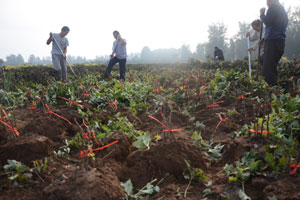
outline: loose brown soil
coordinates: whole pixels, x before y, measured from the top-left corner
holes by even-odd
[[[191,138],[193,131],[193,126],[189,121],[189,117],[178,111],[172,114],[172,128],[182,128],[182,132],[166,133],[175,135],[172,137],[164,137],[160,140],[153,143],[149,150],[141,151],[133,147],[131,139],[125,133],[119,132],[113,133],[103,141],[106,145],[118,139],[118,143],[103,150],[95,152],[95,161],[79,158],[78,151],[74,150],[67,158],[57,158],[52,152],[63,145],[63,139],[70,139],[81,131],[74,121],[81,123],[82,119],[76,114],[76,109],[64,106],[51,108],[57,113],[65,117],[72,122],[72,126],[60,118],[46,114],[41,111],[34,112],[24,109],[17,109],[11,112],[15,117],[20,136],[16,137],[2,129],[0,139],[0,199],[20,199],[24,200],[35,199],[68,199],[91,200],[95,199],[108,200],[120,200],[125,198],[124,190],[120,183],[131,179],[135,192],[154,179],[158,179],[161,191],[149,199],[174,200],[184,199],[183,195],[189,181],[184,178],[183,174],[187,172],[185,160],[189,162],[193,168],[201,168],[209,178],[206,182],[211,181],[213,194],[204,199],[202,191],[207,188],[203,183],[193,181],[188,191],[186,199],[192,200],[207,199],[219,199],[219,196],[225,192],[232,194],[232,199],[236,199],[235,186],[228,182],[228,178],[223,171],[223,167],[228,163],[233,163],[241,158],[244,153],[252,149],[254,144],[258,144],[258,149],[270,142],[264,137],[240,137],[235,139],[231,138],[232,133],[246,123],[252,122],[253,118],[251,102],[240,100],[226,101],[218,107],[208,109],[204,106],[197,108],[193,114],[199,122],[203,122],[206,127],[202,132],[202,136],[207,140],[214,139],[215,143],[220,143],[224,145],[221,159],[213,163],[209,161],[200,147],[193,144]],[[245,185],[246,193],[254,200],[268,199],[269,197],[276,196],[278,200],[293,200],[300,199],[299,175],[275,177],[254,177]],[[23,188],[14,187],[9,182],[4,174],[3,167],[8,159],[18,160],[27,165],[32,167],[32,161],[39,160],[45,157],[49,157],[48,169],[39,177],[34,175],[32,184]],[[131,113],[128,108],[120,108],[121,116],[126,116],[134,125],[137,130],[147,130],[153,134],[158,134],[162,135],[164,127],[144,114],[137,117]],[[218,113],[225,113],[234,107],[239,114],[229,117],[228,121],[222,123],[215,133],[214,131],[219,121]],[[98,113],[91,117],[105,121],[110,113]],[[157,119],[162,120],[160,114],[154,114]]]

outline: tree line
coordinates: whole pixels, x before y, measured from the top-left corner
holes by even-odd
[[[204,43],[199,43],[196,48],[195,52],[191,52],[189,45],[183,45],[178,49],[175,48],[151,50],[150,47],[146,46],[142,49],[140,53],[133,53],[128,55],[127,62],[132,64],[155,63],[187,62],[191,58],[196,58],[205,61],[213,58],[214,47],[217,46],[224,51],[225,60],[239,60],[243,59],[248,55],[247,48],[247,42],[246,33],[250,31],[251,29],[250,23],[239,22],[239,30],[233,37],[229,38],[226,37],[227,31],[226,25],[222,23],[217,23],[213,24],[208,27],[208,41]],[[300,7],[293,8],[289,8],[287,12],[289,16],[289,23],[286,34],[286,44],[284,56],[290,59],[295,58],[300,58]],[[25,62],[21,54],[15,55],[13,54],[6,57],[5,65],[21,65],[25,64],[42,65],[47,65],[52,64],[51,57],[45,57],[41,58],[34,55],[30,55],[27,62]],[[107,64],[109,59],[109,55],[98,56],[94,59],[86,59],[85,57],[77,56],[68,56],[68,60],[70,64],[97,63]],[[257,56],[257,53],[253,51],[253,56]]]

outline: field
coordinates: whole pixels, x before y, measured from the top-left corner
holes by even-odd
[[[71,77],[67,84],[54,81],[51,68],[26,66],[17,68],[7,68],[1,75],[0,156],[0,199],[72,199],[93,200],[147,199],[166,200],[188,199],[192,200],[209,199],[295,200],[300,198],[300,141],[300,71],[297,62],[286,62],[280,65],[279,72],[281,87],[268,88],[260,75],[256,80],[256,69],[253,73],[254,78],[248,78],[247,61],[224,63],[202,63],[195,61],[188,64],[168,65],[133,65],[128,67],[127,80],[122,87],[117,77],[119,72],[114,70],[112,80],[104,80],[101,75],[105,66],[74,66],[78,79]]]

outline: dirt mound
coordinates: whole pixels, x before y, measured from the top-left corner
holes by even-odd
[[[77,171],[76,169],[72,168],[65,172],[61,175],[48,186],[44,188],[43,193],[45,194],[43,199],[54,200],[58,199],[73,200],[73,199],[80,200],[93,200],[97,199],[114,200],[118,200],[123,199],[124,195],[123,189],[120,185],[119,181],[115,175],[109,173],[107,174],[99,172],[95,168],[87,172],[83,171]]]
[[[108,144],[118,140],[118,143],[109,147],[104,150],[105,153],[103,154],[105,158],[112,158],[120,162],[124,162],[128,156],[131,152],[131,142],[128,136],[126,135],[122,132],[116,132],[116,133],[112,135],[105,139],[106,143]]]
[[[171,141],[169,142],[164,142],[150,148],[150,150],[144,151],[136,151],[131,154],[127,159],[127,166],[123,169],[119,178],[122,181],[127,181],[130,177],[133,183],[136,187],[142,187],[153,178],[161,177],[165,177],[171,175],[178,179],[183,179],[183,172],[187,167],[184,161],[185,160],[189,161],[193,167],[200,168],[204,170],[207,169],[206,163],[203,155],[201,150],[195,146],[190,144],[187,144],[182,141]]]
[[[238,137],[240,138],[235,138],[234,140],[227,143],[225,143],[223,151],[224,152],[221,159],[219,160],[218,164],[219,166],[223,166],[226,164],[233,163],[241,158],[246,151],[250,151],[251,147],[252,147],[251,144],[248,143],[248,139],[245,137]]]
[[[0,161],[2,165],[6,164],[8,159],[20,161],[24,163],[25,164],[30,164],[31,161],[41,159],[49,155],[50,148],[51,142],[47,137],[41,136],[31,136],[33,137],[23,138],[19,138],[15,140],[10,141],[4,145],[0,145]]]
[[[75,132],[69,124],[59,119],[54,119],[48,118],[44,116],[40,116],[39,118],[33,120],[25,126],[23,130],[19,130],[25,134],[28,133],[36,133],[36,134],[45,136],[51,139],[52,141],[57,142],[71,133]]]
[[[172,121],[173,125],[180,126],[180,127],[185,126],[189,124],[189,116],[183,114],[179,112],[173,112],[172,115]]]
[[[300,177],[296,177],[285,175],[284,176],[276,178],[257,177],[252,179],[250,183],[246,184],[245,189],[246,187],[246,192],[253,200],[268,199],[271,197],[275,197],[279,200],[298,200],[300,199],[300,195],[299,186]]]
[[[264,189],[263,191],[265,195],[265,197],[269,197],[276,196],[278,200],[298,200],[300,199],[300,195],[299,186],[300,177],[297,178],[293,177],[285,177],[282,179],[280,179],[276,181],[272,182],[272,184],[268,184]]]

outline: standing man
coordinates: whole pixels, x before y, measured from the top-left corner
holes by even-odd
[[[223,51],[216,46],[215,49],[214,54],[214,58],[215,60],[224,61],[224,58]]]
[[[110,54],[111,59],[110,60],[104,76],[107,78],[110,76],[113,66],[117,63],[119,63],[120,69],[120,80],[122,85],[125,80],[126,66],[127,51],[126,48],[127,43],[125,39],[123,39],[118,31],[114,31],[113,33],[113,37],[116,39],[113,44],[113,51],[111,55]]]
[[[264,24],[266,25],[264,39],[264,52],[263,75],[266,82],[271,86],[277,85],[277,75],[278,77],[277,69],[277,65],[283,54],[285,46],[286,30],[288,23],[288,17],[286,12],[283,6],[279,2],[279,0],[267,0],[267,4],[269,8],[265,16],[265,8],[260,9],[260,17]]]
[[[255,44],[247,50],[251,53],[256,50],[259,46],[263,46],[259,44],[263,42],[260,41],[260,33],[262,28],[262,24],[261,20],[257,19],[258,20],[254,20],[251,24],[252,28],[254,31],[254,32],[251,36],[250,32],[247,32],[246,37],[247,38],[248,36],[251,42],[255,42]],[[263,52],[262,54],[258,59],[260,64],[263,65]],[[263,51],[263,47],[262,50]]]
[[[67,78],[66,59],[67,47],[69,46],[69,42],[67,38],[65,36],[69,33],[70,29],[66,26],[62,27],[62,28],[60,33],[50,33],[50,37],[47,41],[47,45],[49,45],[52,41],[52,52],[51,50],[52,57],[52,61],[54,68],[56,72],[56,80],[66,82]]]

